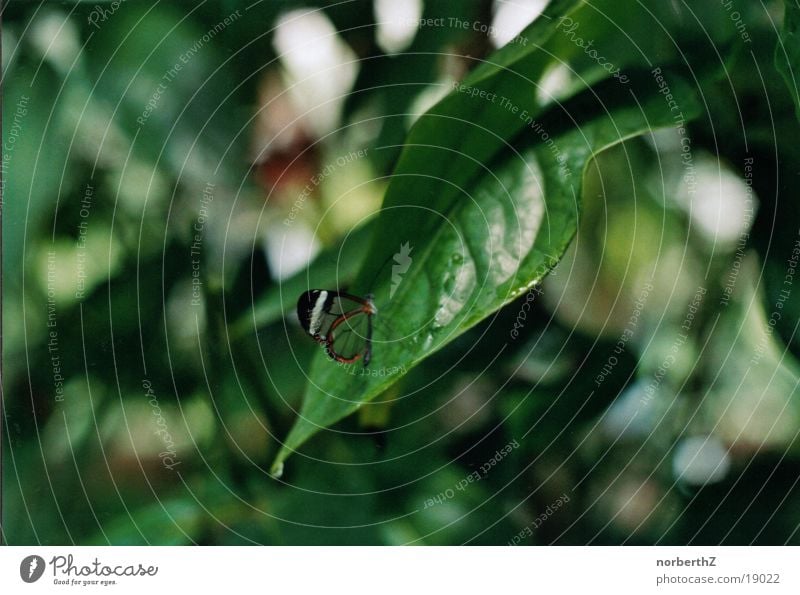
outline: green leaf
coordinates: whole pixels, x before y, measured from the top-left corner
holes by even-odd
[[[797,116],[800,121],[800,85],[795,74],[800,71],[800,5],[797,0],[785,0],[785,10],[783,27],[775,53],[775,66],[785,80],[794,101]]]
[[[260,329],[294,308],[295,302],[285,296],[296,297],[311,286],[322,287],[333,285],[336,280],[340,286],[351,280],[361,265],[361,257],[369,235],[374,235],[374,227],[367,230],[365,226],[334,248],[324,252],[304,271],[266,293],[254,305],[254,311],[236,323],[233,333],[237,336],[250,330]],[[509,44],[493,55],[492,60],[475,69],[464,83],[473,85],[490,80],[485,89],[511,97],[516,94],[523,102],[530,89],[520,85],[521,77],[497,77],[498,71],[533,55],[539,44],[543,43],[553,34],[552,21],[559,15],[580,5],[582,0],[557,0],[550,5],[540,18],[526,33],[526,44]],[[407,144],[413,144],[416,140],[427,144],[429,138],[446,138],[448,121],[431,117],[433,113],[443,113],[448,118],[461,119],[451,127],[458,134],[469,133],[462,122],[476,121],[482,106],[466,95],[452,94],[427,114],[422,116],[413,129]],[[441,158],[430,164],[432,175],[441,175],[455,182],[460,174],[466,179],[477,174],[481,159],[497,151],[504,143],[501,133],[512,135],[524,125],[517,117],[506,115],[504,129],[497,128],[494,137],[487,144],[480,135],[471,145],[477,160],[466,164],[467,170],[455,165],[446,175],[440,169],[443,164]],[[537,57],[538,66],[522,65],[522,69],[541,71],[547,64],[546,60]],[[499,121],[492,125],[499,126]]]
[[[525,131],[512,146],[487,164],[478,164],[482,175],[468,187],[446,191],[447,177],[427,178],[410,172],[429,169],[432,162],[447,170],[447,162],[463,161],[463,156],[449,147],[410,146],[387,193],[367,271],[368,279],[377,269],[379,282],[374,290],[378,311],[375,320],[372,363],[363,375],[358,368],[346,369],[320,354],[312,364],[309,384],[299,418],[277,458],[272,472],[280,473],[283,460],[315,432],[343,418],[377,396],[400,377],[389,372],[399,366],[407,370],[539,282],[561,256],[577,229],[582,176],[587,163],[601,150],[650,129],[674,124],[674,114],[656,88],[649,73],[632,74],[632,82],[651,91],[637,97],[614,81],[608,81],[541,116],[539,127]],[[392,293],[390,267],[384,266],[386,256],[408,241],[412,248],[412,263]],[[686,117],[698,110],[692,91],[674,75],[666,75]],[[392,213],[396,208],[406,211],[401,219]],[[434,117],[445,117],[439,109]]]
[[[284,459],[319,429],[329,426],[371,400],[402,376],[392,370],[407,370],[539,282],[560,257],[576,230],[583,171],[593,156],[607,147],[652,128],[675,125],[699,111],[695,94],[669,68],[697,60],[700,67],[691,74],[701,86],[715,67],[709,56],[729,42],[735,31],[715,18],[705,30],[709,44],[697,43],[696,29],[724,10],[718,5],[698,7],[703,16],[659,1],[633,7],[616,2],[591,3],[563,1],[554,3],[514,41],[489,58],[415,124],[408,137],[389,186],[363,268],[350,290],[357,294],[373,293],[379,312],[375,320],[372,364],[367,374],[342,369],[320,354],[313,363],[300,417],[277,456],[273,471],[279,473]],[[677,104],[670,111],[651,70],[659,64]],[[405,243],[411,247],[413,264],[402,279],[396,276]],[[626,75],[624,81],[610,75],[618,69]]]
[[[538,113],[574,95],[609,74],[576,41],[603,40],[603,53],[608,61],[623,68],[653,67],[652,56],[658,56],[661,64],[685,61],[687,49],[676,50],[677,39],[684,38],[699,53],[697,37],[710,35],[715,51],[734,30],[723,26],[724,34],[713,31],[712,25],[718,26],[721,6],[693,6],[692,18],[659,0],[650,0],[645,8],[634,10],[614,0],[605,0],[589,5],[581,0],[558,0],[551,3],[539,18],[518,36],[520,40],[506,45],[473,70],[462,84],[471,89],[506,98],[517,109],[489,110],[486,102],[478,101],[467,93],[453,92],[417,121],[410,134],[396,173],[412,172],[419,178],[392,184],[384,204],[402,204],[403,196],[436,196],[443,200],[453,200],[459,195],[454,185],[466,187],[481,174],[482,166],[507,145],[507,141],[526,126],[519,112]],[[255,311],[236,323],[236,334],[262,328],[294,308],[293,298],[312,286],[325,287],[335,280],[333,264],[338,266],[339,286],[349,283],[356,274],[368,231],[324,253],[307,270],[260,297],[254,305]],[[403,223],[408,212],[393,211],[374,235],[380,238]],[[461,153],[431,159],[424,146],[436,147],[442,139]],[[362,276],[368,286],[377,268],[384,267],[391,255],[381,251],[380,256],[371,259],[373,269]],[[563,31],[578,24],[580,28],[568,33]],[[416,219],[405,226],[413,229],[417,224]],[[337,258],[340,247],[347,258]],[[704,59],[694,72],[702,71]],[[653,27],[641,27],[647,21]]]

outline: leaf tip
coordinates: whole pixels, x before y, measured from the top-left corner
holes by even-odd
[[[284,463],[280,458],[275,461],[270,470],[270,476],[274,479],[279,479],[283,475],[284,469]]]

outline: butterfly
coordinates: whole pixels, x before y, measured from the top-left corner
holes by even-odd
[[[302,294],[297,301],[297,315],[302,327],[312,338],[325,347],[327,354],[338,362],[349,364],[362,359],[366,368],[371,358],[372,318],[377,312],[371,293],[363,298],[339,291],[320,289],[312,289]]]

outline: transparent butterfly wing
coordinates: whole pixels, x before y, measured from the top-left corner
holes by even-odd
[[[334,322],[327,334],[327,347],[329,355],[335,359],[345,362],[353,362],[368,354],[371,343],[371,316],[363,311],[357,311],[350,314],[344,314]]]

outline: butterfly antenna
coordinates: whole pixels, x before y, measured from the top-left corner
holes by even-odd
[[[386,266],[390,261],[394,258],[395,254],[390,254],[383,262],[376,273],[373,277],[369,284],[368,289],[369,294],[374,295],[375,283]]]

